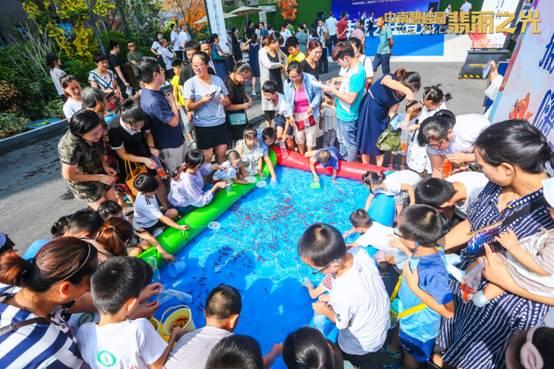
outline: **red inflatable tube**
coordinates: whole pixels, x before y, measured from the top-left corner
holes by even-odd
[[[362,175],[368,171],[383,172],[385,168],[373,165],[365,164],[357,162],[350,162],[340,160],[339,169],[336,176],[361,181]],[[310,172],[310,166],[309,159],[295,151],[287,150],[285,156],[280,147],[272,147],[277,156],[278,164],[285,166]],[[324,168],[320,165],[316,164],[316,169],[317,173],[332,176],[332,168]]]

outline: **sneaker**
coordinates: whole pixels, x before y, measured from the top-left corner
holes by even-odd
[[[258,96],[257,95],[256,91],[253,91],[251,95],[254,97]]]

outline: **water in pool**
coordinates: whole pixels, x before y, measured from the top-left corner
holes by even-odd
[[[345,179],[338,179],[334,185],[329,176],[320,176],[322,187],[319,191],[308,188],[313,179],[310,173],[292,169],[278,167],[277,172],[279,180],[278,185],[255,189],[230,208],[218,221],[221,225],[219,230],[206,229],[176,255],[177,259],[186,261],[186,272],[178,279],[172,279],[163,268],[161,272],[162,280],[167,288],[173,288],[189,293],[194,298],[191,306],[196,327],[205,325],[203,310],[208,291],[222,283],[234,286],[241,292],[243,307],[236,333],[251,335],[259,341],[265,354],[270,350],[273,344],[282,342],[288,333],[309,323],[313,315],[310,298],[302,283],[307,276],[316,282],[318,277],[311,274],[313,270],[302,263],[297,254],[297,242],[306,227],[316,222],[327,222],[343,232],[350,228],[349,215],[351,211],[364,206],[367,191],[361,183]],[[275,367],[282,367],[282,363],[278,362]]]

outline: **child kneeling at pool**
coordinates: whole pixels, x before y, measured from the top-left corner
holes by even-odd
[[[387,174],[369,171],[362,175],[362,180],[366,186],[370,188],[370,193],[366,201],[365,210],[368,211],[375,194],[382,193],[389,196],[394,196],[397,210],[397,214],[399,214],[405,205],[406,193],[410,204],[414,204],[415,200],[413,187],[421,180],[420,174],[410,170],[401,170]]]
[[[113,257],[98,266],[91,278],[91,289],[92,301],[100,316],[99,322],[84,323],[77,332],[77,339],[80,351],[85,362],[92,368],[103,368],[107,367],[122,368],[151,369],[162,369],[168,357],[174,342],[184,334],[184,329],[180,327],[173,328],[169,342],[165,342],[157,332],[149,320],[144,318],[132,319],[132,315],[139,303],[139,297],[145,283],[145,270],[139,259],[128,257]]]
[[[203,152],[198,149],[188,150],[185,156],[184,164],[179,167],[174,174],[171,180],[170,191],[168,197],[170,204],[176,208],[182,215],[194,207],[202,207],[210,203],[213,199],[213,197],[217,190],[225,188],[225,181],[217,181],[210,190],[204,190],[206,184],[203,178],[209,175],[219,167],[205,162],[205,158]]]
[[[258,175],[262,178],[263,158],[264,154],[262,148],[259,143],[256,130],[251,128],[244,129],[243,139],[238,141],[235,148],[241,157],[243,165],[248,175],[251,176]]]
[[[242,162],[241,155],[235,150],[230,150],[227,155],[227,161],[219,165],[219,169],[214,172],[213,179],[217,181],[225,181],[228,187],[231,183],[246,184],[250,183],[244,179],[248,176]]]
[[[148,174],[141,174],[134,180],[134,185],[138,193],[135,200],[134,209],[133,226],[139,235],[142,233],[148,233],[151,237],[155,230],[162,227],[167,226],[180,230],[186,230],[190,228],[186,225],[179,225],[174,221],[179,215],[178,211],[172,208],[165,210],[164,214],[160,210],[155,194],[159,184],[155,177]],[[164,258],[170,260],[175,259],[160,247],[158,250]]]
[[[267,127],[262,130],[258,131],[258,142],[262,150],[263,154],[264,161],[270,173],[271,179],[271,183],[276,183],[276,175],[274,166],[269,155],[269,148],[275,144],[277,140],[277,135],[276,130],[272,127]]]
[[[404,368],[416,368],[423,367],[430,359],[433,352],[435,340],[439,332],[441,318],[452,318],[454,314],[454,301],[450,287],[444,251],[437,246],[437,242],[448,230],[448,223],[438,210],[427,205],[413,205],[405,209],[398,218],[398,228],[404,243],[413,250],[413,256],[405,263],[396,299],[393,292],[393,309],[398,315],[400,326],[400,341],[404,354]]]
[[[315,168],[316,164],[318,164],[325,168],[331,167],[333,172],[332,175],[332,180],[336,182],[336,177],[339,166],[340,155],[337,149],[333,146],[329,146],[318,150],[309,151],[305,153],[305,157],[310,158],[310,168],[315,182],[319,182],[319,178]]]
[[[317,223],[310,226],[301,236],[298,246],[299,255],[303,262],[318,271],[333,275],[333,287],[330,293],[328,302],[318,301],[313,304],[314,313],[323,315],[335,323],[339,331],[338,336],[338,345],[343,353],[344,359],[350,361],[354,366],[366,368],[374,358],[373,354],[382,348],[385,342],[390,323],[389,314],[389,299],[378,270],[374,262],[367,253],[359,248],[348,250],[342,236],[338,230],[328,224]]]

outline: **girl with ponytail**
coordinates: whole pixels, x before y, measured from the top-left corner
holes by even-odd
[[[99,255],[99,258],[104,260],[108,257],[115,256],[127,256],[127,250],[135,234],[132,225],[122,218],[111,218],[103,224],[97,234],[96,239],[97,244],[99,244],[99,253],[104,255]]]
[[[319,330],[309,327],[303,327],[289,334],[283,344],[283,349],[282,353],[283,359],[288,369],[344,369],[344,361],[339,348],[334,344],[326,339]]]
[[[94,246],[80,239],[71,237],[61,237],[51,241],[40,250],[34,259],[28,261],[21,258],[13,248],[7,244],[0,242],[0,303],[0,366],[26,368],[46,366],[79,368],[85,365],[80,356],[76,341],[62,315],[64,305],[71,304],[89,291],[89,278],[97,265],[97,252]]]

